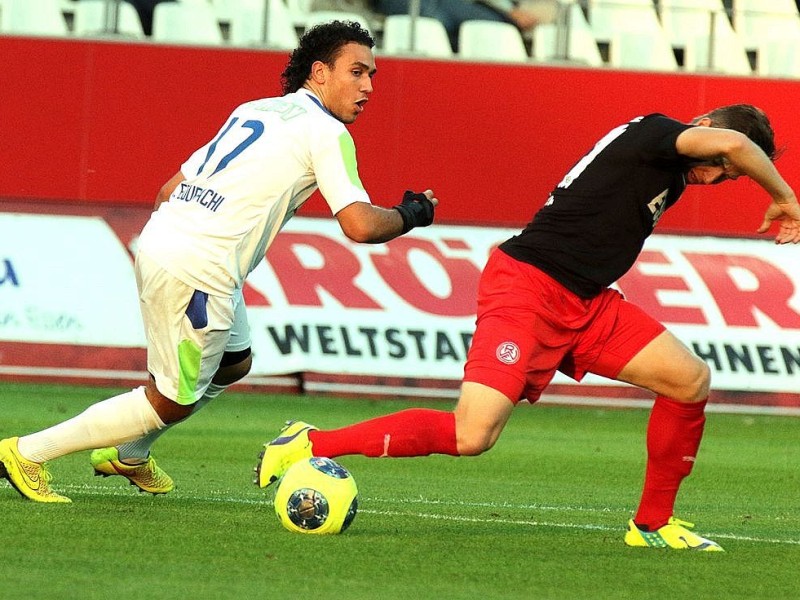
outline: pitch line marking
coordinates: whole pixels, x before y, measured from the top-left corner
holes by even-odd
[[[621,533],[625,531],[623,525],[617,526],[512,519],[471,517],[455,515],[448,515],[420,512],[403,512],[360,508],[359,512],[370,515],[400,517],[412,517],[422,519],[471,523],[517,525],[521,526],[558,528],[591,531],[600,531]],[[201,502],[272,506],[272,501],[268,494],[262,499],[254,499],[230,496],[225,492],[221,492],[217,496],[213,491],[211,496],[185,495],[181,494],[181,499]],[[66,491],[84,492],[104,496],[136,498],[129,489],[123,488],[118,490],[87,484],[66,484],[58,487]],[[752,537],[728,533],[703,532],[707,537],[754,543],[800,545],[800,540]],[[544,508],[536,505],[515,505],[503,503],[451,503],[450,505],[473,507],[532,509]],[[419,502],[419,500],[399,500],[372,498],[365,498],[369,501],[380,502]],[[576,508],[580,510],[599,512],[619,512],[612,509],[600,509]],[[576,507],[545,507],[546,510],[569,510]],[[420,499],[425,503],[447,505],[442,501],[427,501]]]
[[[623,526],[613,526],[527,520],[520,520],[496,518],[488,518],[466,517],[454,515],[440,515],[428,513],[406,513],[394,511],[382,511],[367,509],[359,509],[360,512],[382,516],[404,517],[416,517],[424,519],[489,524],[494,523],[538,527],[548,527],[570,529],[614,532],[621,533],[625,531]],[[800,545],[800,540],[761,538],[731,534],[704,532],[708,537],[760,543]]]
[[[406,499],[384,498],[374,497],[376,498],[365,497],[365,500],[379,502],[388,502],[406,504],[440,505],[447,506],[459,506],[483,508],[555,511],[567,511],[601,513],[631,513],[627,508],[593,507],[586,507],[570,505],[556,506],[546,505],[534,503],[530,504],[512,504],[505,502],[463,502],[447,500],[433,500],[422,497]]]

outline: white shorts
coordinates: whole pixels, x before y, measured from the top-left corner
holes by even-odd
[[[147,343],[147,365],[159,391],[165,396],[183,405],[193,404],[202,397],[216,372],[224,353],[243,350],[251,346],[250,331],[241,290],[237,288],[232,297],[214,296],[194,289],[171,275],[146,254],[139,252],[134,263],[141,310]]]

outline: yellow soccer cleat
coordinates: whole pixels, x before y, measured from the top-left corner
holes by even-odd
[[[668,524],[653,532],[643,531],[637,527],[633,520],[629,521],[624,540],[628,546],[637,547],[686,549],[711,552],[724,552],[723,548],[714,541],[704,538],[690,531],[689,528],[693,528],[694,524],[671,517]]]
[[[50,487],[51,476],[44,463],[39,463],[27,460],[18,451],[18,437],[13,437],[0,441],[0,477],[6,478],[15,489],[23,496],[33,501],[47,503],[70,503],[72,499],[55,493]]]
[[[91,453],[90,460],[96,475],[106,477],[118,475],[127,478],[130,484],[138,487],[140,491],[155,494],[166,494],[174,489],[174,480],[157,465],[153,457],[149,456],[146,462],[139,465],[128,465],[120,462],[117,447],[111,447],[95,450]]]
[[[291,465],[300,460],[312,457],[311,443],[308,437],[309,432],[318,429],[302,421],[288,421],[281,431],[279,437],[264,445],[264,449],[259,456],[259,462],[255,468],[256,478],[253,482],[263,489],[281,478]]]

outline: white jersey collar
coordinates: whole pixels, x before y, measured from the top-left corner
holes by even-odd
[[[333,118],[335,118],[331,112],[324,106],[319,98],[312,92],[306,88],[300,88],[298,91],[306,94],[312,102],[314,102],[320,109]]]

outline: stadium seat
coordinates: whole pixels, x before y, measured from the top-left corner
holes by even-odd
[[[411,17],[407,15],[390,15],[385,18],[383,25],[383,33],[382,50],[387,54],[411,54],[445,58],[452,57],[453,53],[447,32],[442,23],[438,19],[423,17],[417,17],[416,22],[415,43],[413,53],[410,47],[411,25]]]
[[[737,0],[734,5],[733,16],[733,23],[736,31],[744,41],[748,48],[755,47],[766,38],[775,37],[793,37],[797,35],[800,27],[800,13],[794,0],[772,0],[768,3],[761,0]]]
[[[233,45],[244,46],[252,46],[261,45],[283,49],[294,49],[298,43],[298,37],[288,8],[282,0],[226,0],[226,6],[230,24],[228,41]],[[265,16],[265,7],[267,11]]]
[[[684,68],[689,71],[700,70],[714,71],[731,74],[748,75],[753,73],[744,45],[734,30],[728,18],[722,0],[660,0],[662,24],[673,47],[684,52]]]
[[[215,10],[209,2],[191,1],[185,1],[179,2],[164,2],[156,5],[153,14],[152,37],[154,41],[170,43],[182,43],[204,45],[221,45],[224,41]]]
[[[772,21],[775,17],[800,16],[800,11],[795,0],[736,0],[732,3],[733,13],[733,20],[734,28],[741,34],[742,25],[741,20],[753,15],[761,17],[766,17]]]
[[[678,70],[678,65],[670,43],[662,27],[652,0],[590,0],[588,20],[594,37],[599,44],[605,43],[609,46],[608,64],[615,67],[667,71]]]
[[[306,20],[308,16],[312,11],[312,6],[313,0],[285,0],[294,25],[297,28],[301,29],[305,28]]]
[[[533,29],[532,55],[538,61],[550,62],[555,61],[572,62],[583,65],[595,67],[603,66],[604,62],[595,39],[581,7],[578,3],[574,2],[563,8],[556,23],[540,24]]]
[[[67,23],[61,10],[61,4],[59,0],[38,0],[34,2],[30,0],[2,0],[0,7],[0,32],[23,35],[36,35],[58,37],[70,35]]]
[[[758,0],[738,0],[734,5],[734,26],[746,49],[756,53],[758,73],[762,75],[796,77],[800,76],[800,15],[794,0],[773,0],[768,3]]]
[[[609,45],[609,57],[608,64],[613,67],[628,69],[671,72],[679,70],[679,66],[671,46],[663,32],[659,30],[644,32],[625,30],[621,30],[614,33]]]
[[[521,33],[517,27],[509,23],[493,21],[469,20],[460,24],[458,42],[459,48],[458,53],[462,58],[474,60],[490,60],[516,62],[524,62],[530,60]]]
[[[305,29],[309,29],[316,25],[329,22],[334,20],[345,21],[354,21],[360,24],[371,33],[373,33],[373,28],[366,17],[358,13],[339,11],[318,10],[308,13],[305,20]]]
[[[80,36],[117,35],[139,39],[145,38],[145,36],[140,19],[136,10],[132,5],[126,2],[119,2],[116,24],[116,32],[114,31],[113,16],[113,11],[109,10],[110,3],[106,0],[79,0],[73,3],[73,34]],[[111,20],[111,23],[107,23],[107,19]]]
[[[758,74],[766,77],[779,77],[800,78],[800,42],[796,39],[786,40],[788,39],[769,39],[758,47]]]
[[[661,29],[656,10],[652,0],[589,0],[587,4],[587,20],[596,39],[601,42],[609,42],[617,31],[632,31],[649,32]]]

